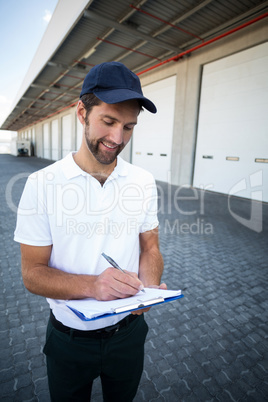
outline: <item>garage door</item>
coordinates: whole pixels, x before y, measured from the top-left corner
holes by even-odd
[[[49,127],[49,123],[45,123],[44,125],[43,123],[43,157],[47,159],[50,159],[50,142]]]
[[[72,151],[72,119],[70,114],[67,115],[63,117],[62,118],[62,157],[64,157],[69,153]]]
[[[197,140],[194,175],[194,187],[205,188],[210,190],[252,199],[268,201],[268,43],[263,44],[206,65],[205,64],[203,71]]]
[[[76,115],[76,150],[79,150],[82,142],[83,132],[83,127]]]
[[[51,126],[51,141],[52,147],[51,151],[52,155],[51,154],[52,160],[53,160],[57,161],[59,158],[59,124],[58,119],[56,119],[52,121]]]
[[[134,130],[132,152],[132,163],[142,167],[151,172],[157,180],[164,181],[168,181],[170,172],[171,156],[173,128],[176,82],[176,75],[144,87],[143,88],[144,95],[154,102],[158,110],[157,114],[152,114],[145,110],[141,113],[138,119],[138,124]]]

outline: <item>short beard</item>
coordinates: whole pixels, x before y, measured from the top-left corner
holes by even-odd
[[[100,151],[99,149],[99,145],[102,141],[106,142],[104,138],[101,138],[97,140],[90,140],[89,137],[89,129],[90,125],[89,125],[88,121],[86,121],[85,126],[85,138],[87,146],[90,151],[95,158],[98,162],[105,165],[109,165],[113,163],[116,159],[119,153],[123,150],[124,146],[124,144],[119,145],[116,152],[109,154],[108,151],[105,155],[105,153]]]

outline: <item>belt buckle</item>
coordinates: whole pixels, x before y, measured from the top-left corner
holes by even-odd
[[[120,325],[119,324],[115,324],[115,325],[109,328],[109,327],[104,329],[104,333],[107,338],[112,336],[119,331],[120,327]]]

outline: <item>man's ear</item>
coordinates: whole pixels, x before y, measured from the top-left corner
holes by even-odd
[[[77,116],[79,120],[82,125],[85,124],[86,111],[83,103],[81,100],[79,100],[77,106],[77,112],[76,110]]]

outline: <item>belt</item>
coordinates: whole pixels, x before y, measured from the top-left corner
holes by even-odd
[[[51,310],[50,311],[50,320],[54,328],[63,333],[68,334],[74,337],[90,338],[99,339],[108,338],[112,336],[123,328],[126,327],[139,316],[131,314],[126,317],[114,325],[99,329],[95,330],[91,330],[87,331],[75,329],[66,326],[56,319]]]

